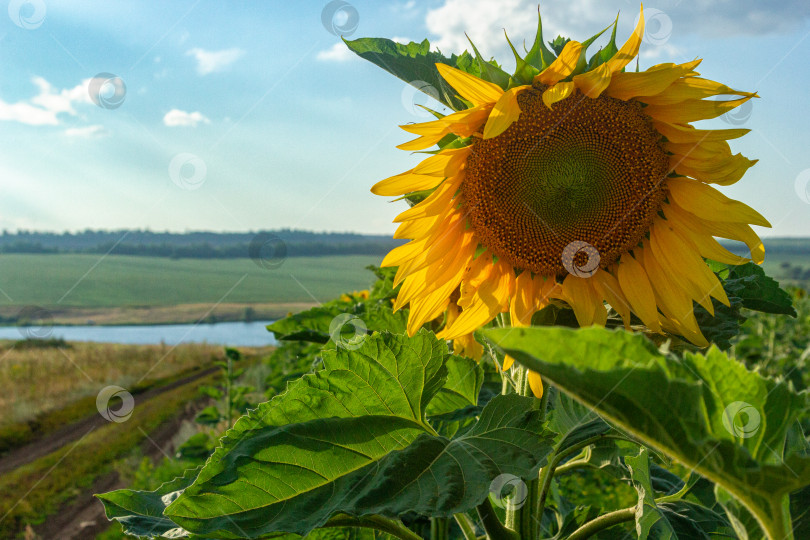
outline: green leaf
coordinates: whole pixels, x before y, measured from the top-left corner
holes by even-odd
[[[285,393],[251,411],[229,431],[194,483],[166,511],[166,516],[191,532],[225,538],[248,536],[252,538],[275,532],[309,533],[337,512],[358,516],[376,514],[395,518],[407,512],[446,516],[471,509],[487,497],[491,480],[501,473],[527,478],[535,476],[549,450],[550,434],[544,433],[534,399],[514,395],[492,399],[473,428],[453,440],[437,436],[425,420],[428,404],[444,385],[449,370],[443,365],[450,356],[445,343],[422,330],[412,338],[388,334],[373,334],[356,350],[337,349],[324,351],[324,369],[292,383]]]
[[[549,427],[558,434],[556,442],[557,453],[561,453],[576,445],[584,442],[592,438],[609,432],[612,428],[592,410],[588,409],[564,394],[559,394],[554,402],[555,407],[550,414]]]
[[[276,339],[282,341],[308,341],[325,345],[338,332],[346,331],[352,334],[361,334],[366,332],[387,330],[396,333],[404,333],[407,326],[407,311],[401,310],[394,314],[389,301],[381,299],[358,303],[335,300],[277,321],[267,326],[268,330],[274,333]]]
[[[610,39],[607,45],[592,56],[587,65],[587,71],[589,71],[611,59],[618,51],[616,40],[616,34],[618,23],[618,14],[613,26],[613,28]]]
[[[438,52],[430,51],[430,45],[427,39],[419,43],[411,42],[407,46],[384,38],[361,38],[353,41],[344,40],[347,46],[355,53],[455,110],[466,109],[465,103],[456,95],[456,91],[440,76],[435,64],[443,63],[493,82],[493,74],[504,73],[491,63],[484,61],[479,57],[478,62],[467,51],[460,56],[454,55],[448,58]]]
[[[195,422],[205,425],[215,425],[219,423],[222,418],[216,406],[212,405],[205,408],[197,414],[195,418]]]
[[[698,324],[705,337],[725,351],[730,348],[732,339],[740,333],[740,327],[746,318],[743,308],[768,313],[796,316],[790,295],[779,287],[778,283],[767,275],[759,265],[752,263],[736,266],[730,266],[709,260],[709,265],[721,280],[730,302],[730,307],[713,300],[715,312],[713,317],[701,306],[695,306],[695,313]]]
[[[655,526],[656,530],[653,537],[664,539],[677,538],[675,532],[655,502],[655,495],[650,474],[649,461],[649,451],[642,447],[637,457],[627,456],[625,462],[629,469],[632,483],[638,494],[638,504],[636,510],[636,530],[639,540],[646,540]]]
[[[447,370],[447,379],[445,384],[429,404],[427,410],[427,416],[434,416],[448,414],[469,406],[476,406],[484,377],[483,369],[477,362],[469,358],[454,355],[448,357],[445,363]]]
[[[538,25],[534,43],[532,47],[524,58],[525,62],[537,69],[538,71],[542,71],[550,65],[556,59],[553,53],[545,46],[542,30],[542,19],[538,8]]]
[[[764,378],[712,347],[705,355],[686,353],[682,359],[663,354],[641,335],[595,328],[578,329],[539,328],[486,329],[485,334],[499,347],[514,358],[639,440],[716,483],[734,495],[756,518],[768,537],[780,540],[788,536],[787,497],[789,493],[810,484],[810,457],[786,450],[787,429],[808,406],[808,394],[797,394],[787,384]]]
[[[667,524],[674,534],[674,538],[686,540],[715,540],[724,538],[731,540],[737,538],[728,521],[722,516],[710,508],[685,500],[661,503],[658,508]]]
[[[739,298],[742,307],[756,311],[774,314],[783,314],[795,317],[797,315],[792,303],[790,295],[779,286],[778,282],[766,275],[762,267],[753,263],[728,267],[727,274],[724,278],[724,287],[729,295]]]
[[[790,498],[793,531],[795,538],[810,538],[810,485],[792,494]]]
[[[190,469],[181,477],[165,483],[154,491],[136,491],[124,489],[96,495],[102,502],[108,519],[119,521],[125,533],[136,536],[175,538],[187,537],[189,534],[163,515],[166,506],[177,498],[182,491],[193,482],[200,469]]]
[[[215,446],[214,442],[209,434],[204,432],[200,432],[193,435],[186,440],[177,450],[176,454],[180,459],[201,460],[205,460],[213,451]]]
[[[549,44],[556,55],[559,56],[567,43],[572,40],[569,38],[558,35],[554,40],[549,42]]]

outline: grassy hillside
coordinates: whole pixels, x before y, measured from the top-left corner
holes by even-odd
[[[201,259],[176,259],[111,255],[104,258],[98,255],[80,254],[2,254],[0,259],[0,307],[25,305],[94,307],[147,306],[199,303],[277,303],[325,301],[345,291],[366,288],[374,276],[362,269],[369,264],[379,264],[381,257],[356,255],[346,256],[289,258],[278,267],[271,269],[261,268],[250,259],[209,260]]]

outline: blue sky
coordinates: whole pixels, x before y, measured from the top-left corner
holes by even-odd
[[[230,2],[199,0],[146,1],[12,0],[0,14],[0,228],[56,231],[92,228],[148,228],[154,230],[251,230],[283,227],[388,234],[401,205],[369,194],[375,181],[408,169],[419,159],[393,147],[408,138],[396,125],[425,120],[413,102],[425,102],[409,86],[368,63],[345,53],[337,35],[321,21],[327,2],[319,0]],[[669,0],[644,4],[649,23],[641,60],[642,69],[656,63],[704,58],[701,75],[743,90],[757,90],[762,97],[735,117],[704,122],[705,127],[748,127],[754,131],[731,147],[761,161],[737,184],[723,191],[758,208],[775,226],[762,235],[810,236],[810,150],[808,92],[810,76],[810,5],[803,1],[761,2],[754,0]],[[466,30],[482,51],[510,64],[502,29],[516,42],[533,39],[537,2],[522,0],[483,0],[375,1],[351,0],[332,20],[339,30],[355,12],[357,25],[349,38],[369,36],[419,41],[426,36],[445,53],[462,52]],[[582,40],[604,27],[621,11],[619,40],[626,39],[638,13],[638,3],[621,0],[554,0],[541,3],[548,38],[560,31]],[[92,101],[89,88],[99,72],[117,77],[102,87],[101,106]]]

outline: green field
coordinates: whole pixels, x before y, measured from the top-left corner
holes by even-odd
[[[374,276],[363,267],[380,263],[380,257],[355,255],[343,256],[289,258],[276,268],[270,269],[261,268],[250,259],[178,259],[126,256],[107,256],[76,254],[35,255],[21,254],[2,254],[0,258],[0,306],[22,306],[26,305],[78,307],[156,306],[199,303],[255,303],[324,302],[345,291],[367,288]]]

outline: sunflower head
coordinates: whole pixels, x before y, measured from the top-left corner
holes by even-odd
[[[411,207],[399,215],[396,237],[411,239],[384,258],[383,266],[398,266],[396,282],[402,284],[395,308],[410,307],[409,332],[414,332],[426,322],[437,319],[444,325],[440,336],[456,341],[463,351],[475,351],[470,334],[502,313],[508,313],[513,326],[529,325],[533,314],[551,302],[568,304],[580,325],[606,324],[610,310],[627,326],[642,324],[650,331],[677,334],[701,346],[707,345],[693,314],[697,304],[713,313],[713,299],[728,305],[728,297],[705,259],[731,264],[748,262],[722,247],[715,236],[747,243],[753,260],[761,263],[765,250],[750,225],[770,226],[755,210],[722,194],[712,184],[724,186],[736,183],[755,162],[732,152],[727,141],[745,135],[745,129],[697,129],[691,123],[720,116],[756,96],[699,76],[697,60],[681,64],[662,63],[642,71],[625,69],[637,56],[644,32],[643,11],[632,34],[620,48],[616,41],[616,22],[584,42],[560,38],[545,46],[540,23],[532,48],[522,57],[512,48],[517,69],[510,75],[478,53],[443,58],[425,43],[384,47],[364,40],[348,43],[355,51],[407,80],[411,73],[377,57],[386,54],[407,56],[433,70],[442,101],[456,111],[430,122],[401,126],[416,137],[399,148],[421,152],[438,145],[417,167],[377,183],[371,190],[380,196],[418,196]],[[596,54],[588,55],[588,48],[611,27],[611,39]]]

